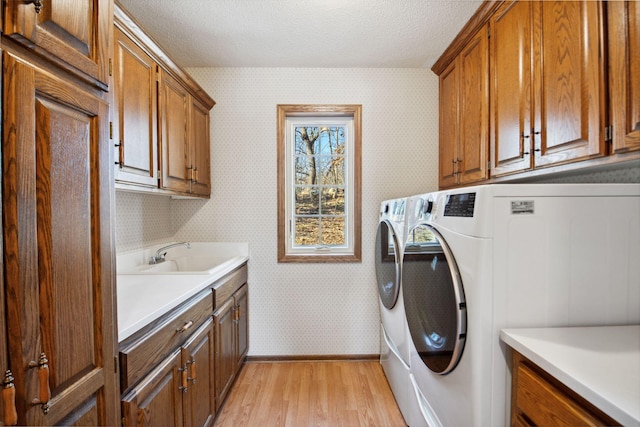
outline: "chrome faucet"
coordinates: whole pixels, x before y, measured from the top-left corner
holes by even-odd
[[[165,261],[165,257],[168,249],[179,246],[186,246],[188,250],[191,248],[189,243],[185,242],[177,243],[172,244],[162,247],[156,251],[155,255],[150,258],[149,264],[156,264],[161,263]]]

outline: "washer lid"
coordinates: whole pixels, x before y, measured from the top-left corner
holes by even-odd
[[[380,300],[386,309],[392,309],[395,305],[399,294],[400,280],[399,249],[397,236],[391,225],[387,220],[383,220],[379,224],[376,237],[375,258],[376,277]]]
[[[451,251],[441,235],[433,228],[425,223],[410,230],[404,252],[402,264],[402,279],[404,306],[411,336],[416,349],[424,364],[432,371],[441,374],[447,374],[455,368],[462,355],[466,338],[467,323],[466,314],[466,305],[462,283],[455,260]]]

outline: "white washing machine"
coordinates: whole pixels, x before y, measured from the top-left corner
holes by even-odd
[[[380,361],[397,403],[405,419],[408,410],[409,372],[410,353],[409,338],[401,286],[402,251],[404,239],[406,235],[406,223],[405,219],[407,198],[383,201],[381,204],[376,241],[375,265],[381,318],[381,339]]]
[[[508,327],[550,327],[640,323],[640,223],[640,184],[504,184],[471,187],[416,196],[409,199],[402,289],[411,341],[409,412],[406,419],[410,426],[502,426],[509,424],[510,378],[506,346],[499,341],[499,330]]]

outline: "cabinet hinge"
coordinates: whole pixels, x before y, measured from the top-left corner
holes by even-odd
[[[109,58],[108,67],[108,72],[109,76],[112,76],[113,74],[113,63],[112,58]]]
[[[606,126],[604,130],[604,134],[605,142],[609,142],[612,140],[613,136],[613,126],[611,125],[607,126]]]
[[[491,161],[488,161],[487,164],[487,170],[491,170]]]
[[[491,36],[491,31],[490,33],[491,27],[487,27],[487,38],[490,38]]]
[[[124,415],[121,419],[121,426],[125,427],[126,425],[126,421]]]

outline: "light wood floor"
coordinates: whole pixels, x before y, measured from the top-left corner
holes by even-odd
[[[265,426],[289,426],[294,427],[317,426],[343,426],[347,427],[362,426],[389,427],[406,426],[378,361],[328,361],[246,362],[218,416],[214,427]]]

